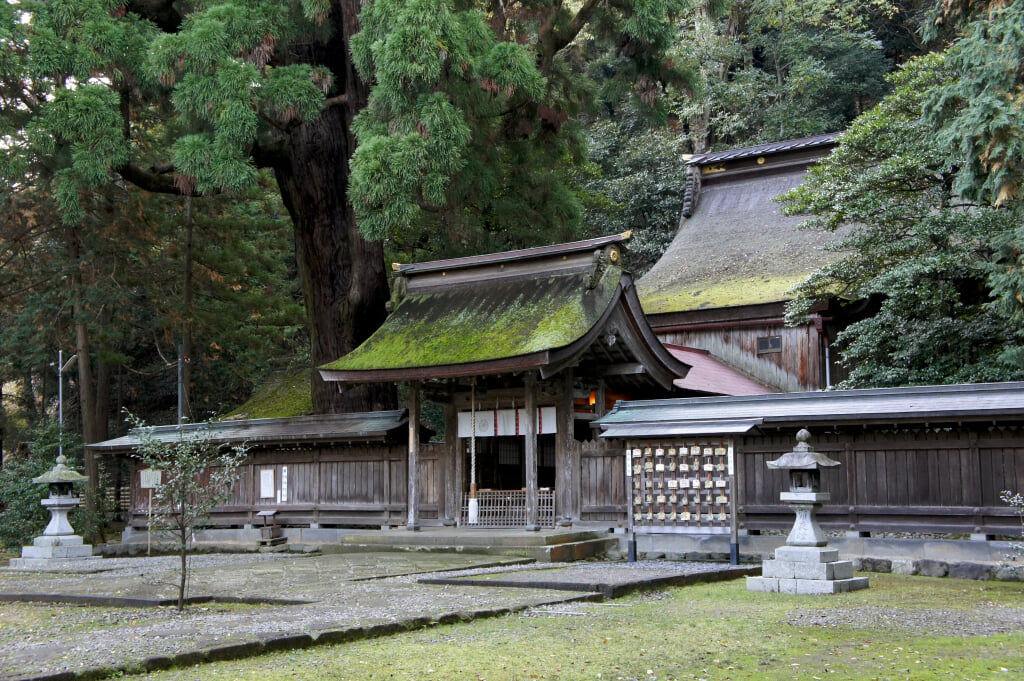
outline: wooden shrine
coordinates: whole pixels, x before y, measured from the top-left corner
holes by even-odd
[[[420,462],[422,446],[416,427],[425,398],[445,405],[446,438],[440,458],[444,514],[434,522],[471,527],[522,527],[530,530],[590,521],[621,525],[627,511],[622,453],[597,442],[592,424],[619,399],[656,398],[685,393],[673,383],[686,376],[689,366],[675,358],[655,337],[641,309],[630,275],[622,269],[622,258],[629,233],[577,242],[480,256],[394,266],[392,314],[361,347],[321,369],[322,379],[347,384],[390,381],[402,385],[409,413],[407,529],[417,529],[422,521],[417,490],[424,478]]]

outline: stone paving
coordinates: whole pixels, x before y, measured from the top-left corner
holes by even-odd
[[[255,655],[264,652],[392,634],[411,629],[504,614],[551,603],[601,599],[601,585],[615,584],[617,589],[631,580],[640,584],[701,574],[710,579],[732,576],[728,566],[686,563],[586,564],[557,569],[515,559],[485,555],[391,552],[346,554],[244,554],[194,556],[189,592],[190,597],[260,601],[264,605],[226,606],[215,603],[187,608],[183,614],[170,607],[80,607],[0,602],[0,680],[89,678]],[[177,597],[177,559],[173,557],[107,559],[51,572],[31,572],[0,569],[0,600],[13,600],[30,593],[36,602],[46,596],[164,600]],[[510,576],[509,582],[441,584],[420,583],[426,575],[466,579],[481,574]],[[14,620],[46,607],[60,612],[52,627],[30,628]],[[583,590],[577,585],[584,581],[596,588]]]

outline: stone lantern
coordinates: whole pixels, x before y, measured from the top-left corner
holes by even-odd
[[[61,453],[56,460],[56,465],[48,472],[33,479],[33,483],[49,485],[50,496],[41,500],[41,504],[51,512],[51,519],[41,536],[35,538],[32,546],[23,546],[21,558],[10,560],[10,568],[30,569],[45,567],[57,561],[97,559],[101,556],[92,556],[92,546],[85,544],[83,538],[75,534],[67,516],[70,511],[80,505],[80,499],[72,495],[73,485],[89,478],[66,466],[66,457]]]
[[[805,429],[801,429],[796,436],[798,443],[793,449],[776,460],[767,463],[768,468],[789,471],[789,491],[780,492],[780,500],[790,506],[797,515],[785,546],[776,549],[775,560],[763,560],[762,577],[749,577],[747,581],[748,590],[773,592],[818,594],[857,590],[868,586],[868,578],[854,578],[851,561],[839,561],[838,549],[827,548],[827,539],[818,524],[815,514],[822,504],[830,500],[830,493],[821,491],[820,476],[822,467],[837,467],[841,463],[813,450],[808,443],[812,435]]]

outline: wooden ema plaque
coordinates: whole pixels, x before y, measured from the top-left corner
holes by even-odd
[[[683,440],[661,443],[631,443],[627,450],[627,464],[631,488],[631,512],[634,531],[657,533],[685,532],[714,534],[727,533],[730,527],[733,489],[731,440]]]

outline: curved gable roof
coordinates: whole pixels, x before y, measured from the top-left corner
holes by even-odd
[[[523,280],[495,281],[475,286],[459,286],[410,295],[403,300],[380,328],[362,345],[344,357],[321,368],[326,371],[356,371],[427,367],[486,362],[523,358],[567,346],[584,336],[601,318],[616,297],[621,270],[609,266],[593,288],[588,288],[590,273],[583,273]]]
[[[494,374],[538,368],[545,377],[583,361],[610,361],[636,364],[637,372],[667,390],[675,379],[685,375],[689,367],[675,358],[658,342],[641,310],[631,278],[621,268],[621,251],[629,234],[526,250],[436,262],[395,266],[397,306],[381,327],[359,347],[342,358],[319,368],[325,381],[367,382]],[[598,359],[590,350],[603,338],[609,349]]]

